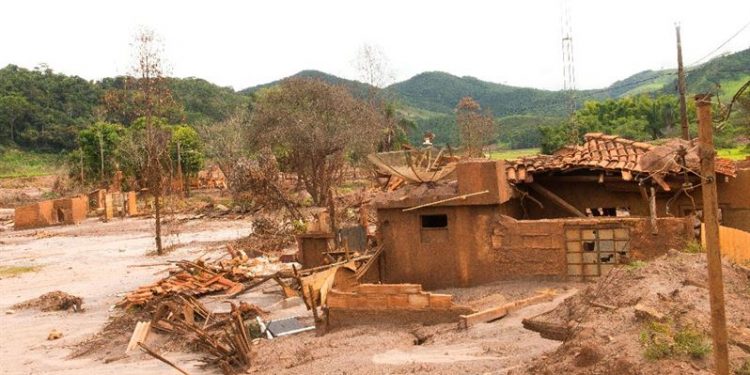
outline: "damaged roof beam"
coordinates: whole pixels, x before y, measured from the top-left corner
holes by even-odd
[[[533,190],[551,201],[562,208],[569,212],[575,216],[582,217],[587,217],[582,212],[556,194],[537,183],[532,183],[527,185]]]

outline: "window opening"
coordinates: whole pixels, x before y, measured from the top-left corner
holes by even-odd
[[[448,224],[448,220],[447,215],[443,214],[444,215],[421,215],[421,224],[422,228],[445,228]]]

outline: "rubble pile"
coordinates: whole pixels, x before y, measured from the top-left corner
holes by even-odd
[[[234,296],[246,290],[247,286],[258,280],[265,280],[282,275],[288,277],[292,276],[292,266],[265,256],[250,258],[242,250],[235,250],[231,245],[227,247],[232,259],[220,259],[212,263],[208,263],[202,260],[191,261],[183,260],[175,263],[176,268],[169,271],[170,275],[154,283],[142,286],[130,293],[117,306],[127,308],[133,306],[141,306],[157,298],[180,294],[196,297],[221,292],[228,296]]]
[[[40,297],[25,301],[17,304],[12,307],[14,309],[37,309],[44,312],[53,311],[64,311],[71,310],[75,312],[81,312],[82,310],[83,299],[79,297],[60,291],[54,291],[41,295]]]
[[[583,291],[569,298],[553,310],[523,321],[525,328],[539,332],[543,337],[563,341],[558,350],[540,358],[516,373],[554,374],[561,373],[594,374],[710,374],[712,367],[710,309],[707,286],[707,268],[705,254],[690,254],[670,250],[668,254],[647,263],[640,262],[616,268]],[[740,266],[725,263],[723,268],[727,318],[730,341],[729,354],[732,367],[739,370],[750,358],[750,271]]]

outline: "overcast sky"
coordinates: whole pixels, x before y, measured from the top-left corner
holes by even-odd
[[[353,63],[359,48],[365,43],[379,46],[389,59],[397,80],[403,80],[424,71],[441,71],[506,84],[551,89],[562,88],[561,16],[562,8],[560,0],[508,1],[309,1],[138,1],[55,1],[26,0],[5,2],[0,20],[0,65],[13,64],[31,68],[45,62],[56,71],[92,79],[127,73],[132,60],[130,44],[136,31],[145,26],[160,34],[173,75],[181,77],[195,76],[238,89],[275,80],[305,69],[315,69],[352,79],[359,78]],[[645,0],[594,1],[570,0],[577,88],[601,88],[641,70],[676,67],[674,22],[681,22],[685,63],[693,63],[717,47],[750,21],[750,0],[679,1]],[[750,26],[719,51],[735,51],[750,48]]]

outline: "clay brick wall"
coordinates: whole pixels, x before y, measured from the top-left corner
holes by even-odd
[[[75,224],[79,223],[85,219],[88,211],[88,196],[82,195],[77,197],[60,199],[53,201],[54,214],[57,215],[57,224]]]
[[[53,201],[43,201],[29,205],[16,207],[14,215],[14,229],[17,230],[42,227],[56,224],[56,219],[54,215]]]
[[[503,280],[530,278],[561,278],[567,276],[567,264],[565,234],[566,228],[601,226],[615,226],[628,228],[630,235],[630,255],[632,259],[649,259],[664,253],[670,248],[681,249],[692,234],[692,227],[689,218],[661,218],[657,221],[658,233],[654,235],[648,218],[589,218],[530,220],[516,220],[504,214],[509,212],[507,206],[467,206],[431,207],[403,213],[400,209],[378,209],[379,226],[384,252],[382,256],[383,283],[419,283],[427,290],[449,287],[463,287]],[[422,228],[421,215],[446,215],[448,224],[446,228]]]
[[[435,294],[424,292],[419,284],[361,284],[349,292],[342,292],[334,289],[328,293],[327,298],[329,324],[333,326],[367,323],[394,323],[401,324],[413,322],[425,322],[429,324],[448,322],[457,322],[460,315],[472,313],[472,309],[464,306],[454,305],[452,301],[452,295],[444,294]]]
[[[566,272],[566,262],[564,246],[564,222],[560,220],[517,221],[507,216],[499,215],[496,219],[492,232],[491,241],[493,253],[493,261],[488,263],[487,272],[494,279],[500,280],[507,279],[545,276],[558,277],[564,276]]]

